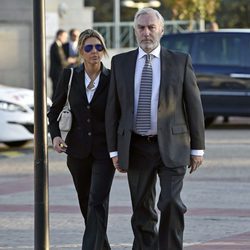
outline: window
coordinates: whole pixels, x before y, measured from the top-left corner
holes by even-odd
[[[190,53],[192,46],[192,36],[188,35],[176,35],[172,36],[170,35],[165,35],[161,41],[161,43],[163,47],[167,47],[169,49],[176,50],[184,52]]]
[[[225,34],[221,33],[215,33],[201,34],[197,35],[195,40],[194,47],[196,50],[193,56],[193,61],[195,64],[208,65],[239,66],[246,66],[250,64],[250,60],[248,60],[248,64],[245,59],[246,53],[245,48],[249,42],[249,38],[243,34],[233,34],[229,33]]]

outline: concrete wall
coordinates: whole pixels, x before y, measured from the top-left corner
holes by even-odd
[[[0,84],[29,88],[33,89],[33,4],[33,0],[0,0],[0,54]],[[72,28],[77,28],[81,30],[92,27],[93,19],[93,7],[84,7],[84,0],[45,0],[46,14],[46,49],[48,57],[49,48],[55,37],[55,33],[60,27],[67,31]],[[48,78],[48,93],[50,96],[50,81]],[[49,62],[47,59],[47,67],[49,67]],[[63,7],[60,10],[59,6]]]
[[[64,27],[64,29],[68,30],[74,27],[80,30],[83,30],[88,28],[92,28],[93,20],[93,14],[94,8],[92,7],[84,7],[83,9],[83,5],[82,1],[70,0],[62,0],[64,1],[59,1],[59,10],[62,5],[66,6],[66,11],[65,15],[60,18],[60,22],[59,23],[61,27]]]
[[[61,28],[67,31],[73,28],[79,29],[81,31],[88,28],[92,28],[93,24],[93,15],[94,7],[84,7],[84,1],[80,0],[46,0],[46,43],[47,65],[47,70],[49,70],[49,49],[55,38],[55,34],[58,29]],[[47,80],[47,90],[49,97],[52,93],[52,83],[49,77]]]
[[[0,54],[1,52],[0,61],[0,84],[3,84],[13,86],[32,87],[33,77],[33,72],[32,74],[33,66],[33,59],[32,26],[32,0],[1,0],[0,17]]]

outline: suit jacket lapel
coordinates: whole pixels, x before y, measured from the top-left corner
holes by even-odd
[[[173,61],[171,60],[171,56],[169,52],[166,49],[162,48],[161,51],[161,75],[160,86],[159,103],[160,105],[160,100],[164,101],[165,103],[166,99],[166,94],[167,96],[169,92],[168,89],[170,85],[172,77],[173,79],[173,74],[175,73],[173,69]]]
[[[85,104],[88,103],[87,95],[86,95],[85,78],[85,73],[83,64],[78,67],[77,66],[76,73],[76,77],[75,75],[77,84],[76,88],[77,86],[79,93],[81,93],[83,97],[83,100]]]
[[[108,79],[107,78],[109,74],[109,70],[107,68],[106,69],[102,63],[102,68],[101,72],[98,86],[91,101],[92,102],[94,102],[96,98],[99,94],[100,93],[102,92],[103,88],[105,88],[107,86],[108,82],[107,83]]]
[[[135,74],[136,62],[138,54],[138,49],[137,49],[135,50],[134,50],[129,53],[128,54],[128,58],[124,63],[124,69],[126,70],[124,76],[125,78],[126,76],[126,82],[128,85],[128,94],[127,99],[128,97],[129,107],[133,108],[132,109],[131,111],[133,112],[134,110],[134,88],[135,90],[134,83],[134,78]]]

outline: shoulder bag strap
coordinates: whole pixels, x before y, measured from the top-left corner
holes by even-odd
[[[70,106],[69,100],[69,96],[71,85],[71,83],[73,75],[73,68],[69,68],[71,69],[71,72],[68,85],[67,97],[66,104],[68,106],[69,110],[71,109]]]

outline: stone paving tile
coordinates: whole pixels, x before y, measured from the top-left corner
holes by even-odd
[[[249,250],[250,248],[250,232],[246,232],[246,233],[234,235],[211,241],[196,245],[185,247],[185,250]]]
[[[223,137],[218,143],[218,139],[221,135],[222,131],[210,129],[206,133],[208,138],[207,142],[206,161],[203,168],[191,175],[186,175],[182,197],[188,208],[185,218],[184,250],[250,250],[250,185],[249,130],[244,130],[239,137],[235,130],[223,132]],[[11,166],[7,157],[1,158],[0,183],[0,250],[27,250],[34,249],[34,171],[32,154],[26,152],[27,156],[22,158],[18,156],[10,157]],[[65,155],[58,156],[50,151],[49,192],[50,250],[79,250],[81,246],[81,241],[84,228],[83,221],[78,207],[76,194],[74,190],[71,177],[65,164]],[[131,207],[126,175],[116,174],[111,194],[110,205],[110,212],[108,228],[108,234],[113,250],[127,250],[132,248],[133,236],[130,223]]]

